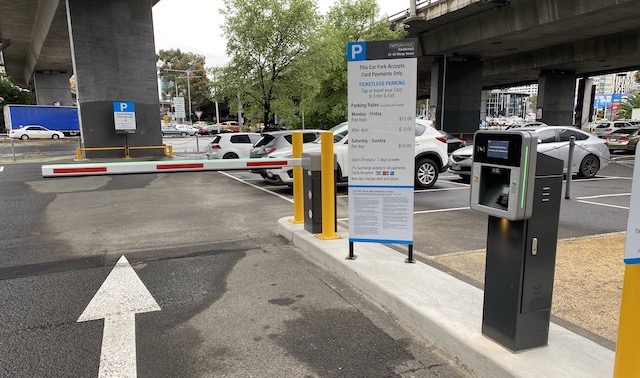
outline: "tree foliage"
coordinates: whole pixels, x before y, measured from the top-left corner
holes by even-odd
[[[3,109],[6,104],[35,104],[35,95],[29,91],[19,87],[12,82],[11,78],[0,72],[0,130],[4,130],[5,126]]]
[[[160,50],[158,56],[158,67],[160,77],[171,84],[167,88],[167,94],[171,97],[176,96],[176,83],[178,93],[187,99],[188,89],[187,76],[190,77],[189,82],[191,97],[193,111],[211,106],[211,83],[207,75],[205,64],[205,56],[189,52],[184,52],[179,49],[170,49],[168,50]],[[188,75],[185,71],[189,71]]]
[[[632,110],[635,109],[640,108],[640,92],[636,92],[636,93],[629,95],[620,105],[616,119],[632,119]]]
[[[404,37],[404,31],[396,31],[391,29],[387,20],[379,16],[379,8],[375,0],[340,0],[329,11],[324,21],[320,37],[316,43],[315,50],[319,53],[311,57],[315,60],[304,66],[315,70],[318,77],[318,89],[312,99],[306,103],[305,107],[309,116],[309,125],[313,127],[331,127],[347,119],[347,77],[346,46],[349,41],[366,41],[398,39]]]
[[[634,75],[634,80],[635,78],[636,83],[640,83],[640,71],[636,71]]]
[[[217,90],[221,91],[230,99],[234,99],[239,93],[245,108],[245,118],[260,120],[266,124],[274,121],[274,110],[278,103],[291,100],[297,70],[296,66],[309,50],[309,46],[315,34],[318,19],[313,0],[225,0],[225,7],[221,12],[226,16],[226,23],[223,28],[224,34],[227,39],[227,52],[231,60],[216,83]]]

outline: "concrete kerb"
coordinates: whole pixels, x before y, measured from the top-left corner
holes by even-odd
[[[290,223],[286,217],[278,221],[278,233],[288,239],[303,252],[306,257],[333,272],[376,301],[392,313],[418,336],[440,348],[463,364],[479,377],[550,377],[611,377],[615,353],[554,323],[550,324],[549,346],[514,354],[481,334],[483,294],[481,290],[423,263],[407,264],[398,252],[380,244],[356,244],[357,261],[344,260],[348,253],[348,238],[345,230],[339,230],[344,239],[322,241],[304,230],[302,225]]]

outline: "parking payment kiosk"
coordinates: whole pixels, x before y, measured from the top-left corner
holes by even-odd
[[[563,161],[537,152],[537,133],[526,131],[478,131],[475,136],[471,186],[471,208],[489,215],[488,225],[482,333],[510,350],[515,351],[547,345],[553,285],[563,170]]]

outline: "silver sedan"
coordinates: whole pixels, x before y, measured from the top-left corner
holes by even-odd
[[[582,177],[590,178],[595,176],[599,170],[607,166],[610,160],[610,155],[608,147],[603,139],[577,129],[571,126],[539,126],[518,128],[519,131],[528,131],[535,132],[538,137],[538,152],[560,159],[564,161],[564,172],[567,173],[567,166],[570,136],[574,136],[576,140],[571,172]],[[450,157],[450,171],[459,175],[467,181],[470,177],[472,164],[473,146],[467,146],[453,152]]]

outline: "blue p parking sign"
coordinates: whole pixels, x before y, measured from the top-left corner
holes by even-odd
[[[114,120],[115,132],[118,134],[125,133],[123,134],[134,133],[136,130],[136,125],[135,102],[128,102],[114,101],[113,104]]]
[[[135,112],[135,103],[133,102],[113,102],[113,111],[116,112]]]
[[[347,46],[347,61],[365,61],[367,56],[366,51],[366,42],[349,42]]]

